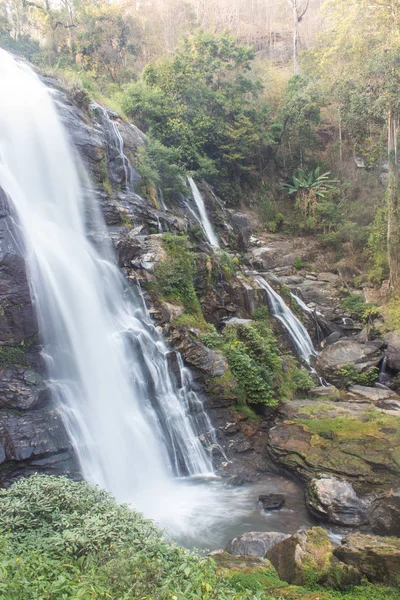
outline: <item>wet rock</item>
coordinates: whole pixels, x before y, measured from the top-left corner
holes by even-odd
[[[387,355],[387,366],[395,371],[400,371],[400,331],[395,331],[390,333],[385,336],[385,341],[387,344],[386,357]]]
[[[400,539],[363,535],[357,533],[348,536],[342,540],[341,546],[336,547],[333,554],[342,562],[355,568],[370,581],[376,583],[383,583],[386,585],[397,585],[400,571]]]
[[[182,328],[171,327],[168,334],[169,340],[173,345],[175,349],[181,353],[186,363],[197,370],[202,374],[217,378],[223,375],[228,368],[225,357],[220,352],[209,349],[196,338]]]
[[[316,366],[318,373],[333,383],[341,385],[345,385],[345,378],[338,373],[343,367],[352,366],[359,374],[378,366],[383,357],[383,353],[379,344],[372,342],[362,344],[351,339],[342,339],[322,350],[317,359]]]
[[[48,407],[44,409],[21,412],[2,411],[0,423],[0,463],[27,461],[70,450],[70,443],[59,413],[55,408]]]
[[[0,409],[7,409],[26,410],[36,408],[45,404],[50,400],[50,391],[45,385],[41,376],[37,373],[29,369],[23,369],[9,366],[9,367],[0,368]]]
[[[234,212],[230,210],[231,211],[227,211],[230,216],[231,223],[235,232],[241,239],[241,244],[243,248],[248,248],[252,234],[252,226],[250,218],[246,214]]]
[[[373,532],[380,536],[395,536],[400,537],[400,488],[388,494],[382,495],[375,499],[371,504],[368,510],[368,518]]]
[[[366,503],[358,497],[351,484],[345,481],[332,477],[313,478],[308,484],[306,491],[306,504],[311,513],[317,517],[338,525],[351,526],[359,526],[367,522],[366,511]]]
[[[325,530],[317,526],[308,530],[301,531],[277,544],[267,552],[266,557],[272,563],[281,579],[295,585],[306,585],[310,580],[316,583],[328,584],[334,581],[337,587],[344,587],[360,582],[359,572],[353,567],[339,563],[333,556],[333,547]]]
[[[225,548],[226,552],[236,556],[255,556],[263,558],[270,549],[276,544],[290,537],[288,534],[277,532],[248,532],[230,540]]]
[[[264,494],[259,496],[259,501],[265,511],[270,510],[277,510],[283,507],[285,500],[284,496],[281,494],[277,494],[272,493],[268,494]]]

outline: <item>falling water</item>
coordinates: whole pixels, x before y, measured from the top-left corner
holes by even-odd
[[[137,291],[128,289],[116,266],[103,223],[90,193],[85,193],[79,178],[74,156],[47,89],[27,66],[18,63],[8,54],[0,49],[0,185],[12,202],[23,237],[32,295],[37,311],[47,367],[48,383],[74,445],[85,478],[109,490],[120,500],[129,501],[147,516],[154,518],[175,534],[210,527],[232,517],[234,506],[226,507],[228,492],[216,494],[214,486],[186,484],[182,482],[212,474],[210,455],[216,444],[215,434],[199,400],[190,388],[189,377],[179,358],[175,367],[178,381],[174,381],[169,372],[171,355],[147,315]],[[88,241],[88,226],[84,215],[89,213],[94,245]],[[206,451],[199,439],[200,432],[210,452]]]
[[[259,285],[266,291],[273,317],[279,320],[288,332],[300,358],[302,359],[310,366],[311,362],[311,358],[317,354],[310,337],[305,327],[286,304],[276,291],[271,287],[265,279],[257,276],[256,280]]]
[[[188,180],[191,188],[192,194],[196,204],[199,214],[200,218],[200,222],[211,246],[219,248],[219,244],[218,240],[208,216],[204,201],[202,196],[196,184],[193,179],[189,176]]]
[[[111,118],[107,109],[97,103],[93,103],[92,106],[95,109],[100,111],[108,128],[109,133],[114,146],[119,155],[124,173],[124,179],[123,179],[127,191],[134,191],[134,186],[135,172],[131,164],[124,151],[124,141],[116,121]]]

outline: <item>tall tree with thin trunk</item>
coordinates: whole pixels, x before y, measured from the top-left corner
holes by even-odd
[[[309,7],[310,0],[287,0],[289,6],[292,12],[293,26],[293,67],[295,75],[299,73],[299,63],[298,59],[299,49],[299,25],[306,13]]]

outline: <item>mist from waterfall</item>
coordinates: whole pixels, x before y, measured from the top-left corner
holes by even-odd
[[[192,192],[193,198],[196,204],[198,210],[200,221],[199,221],[202,227],[211,246],[219,248],[219,242],[209,218],[207,212],[203,197],[194,180],[190,177],[188,177],[188,181]]]
[[[178,356],[179,382],[169,374],[169,359],[173,357],[147,315],[138,291],[129,288],[118,269],[102,218],[87,181],[82,184],[81,167],[61,123],[49,91],[31,69],[0,49],[0,184],[15,210],[14,218],[23,240],[32,296],[38,317],[47,371],[47,382],[67,428],[85,478],[110,491],[119,501],[127,501],[176,535],[199,531],[231,518],[234,507],[226,508],[227,496],[210,486],[188,483],[188,479],[203,479],[213,474],[211,458],[199,439],[201,433],[206,445],[215,446],[215,435],[201,402],[190,388],[190,380]]]

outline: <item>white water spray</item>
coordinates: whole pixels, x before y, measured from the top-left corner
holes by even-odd
[[[203,197],[202,196],[196,184],[192,178],[188,177],[189,184],[191,188],[192,194],[197,207],[199,213],[201,226],[202,226],[210,245],[219,248],[219,242],[208,216]]]
[[[304,360],[307,365],[311,366],[311,357],[316,356],[317,353],[314,347],[311,339],[305,327],[286,304],[279,294],[275,291],[265,279],[257,276],[256,281],[267,293],[272,315],[284,326],[290,336],[300,358]]]
[[[177,369],[180,381],[176,383],[169,374],[168,360],[171,356],[145,311],[137,291],[129,291],[116,265],[104,225],[89,189],[85,191],[79,177],[75,157],[48,91],[38,78],[26,65],[18,63],[7,53],[0,49],[0,185],[11,200],[22,235],[32,295],[38,315],[50,388],[54,400],[58,405],[76,452],[85,478],[111,491],[118,500],[129,501],[147,516],[155,519],[175,535],[197,536],[204,528],[231,518],[234,505],[227,510],[228,492],[216,495],[213,486],[187,484],[189,479],[212,475],[211,459],[199,439],[201,433],[206,445],[216,447],[215,434],[200,401],[189,387],[188,375],[178,358]],[[90,232],[95,244],[88,241],[89,226],[84,215],[90,215]]]

